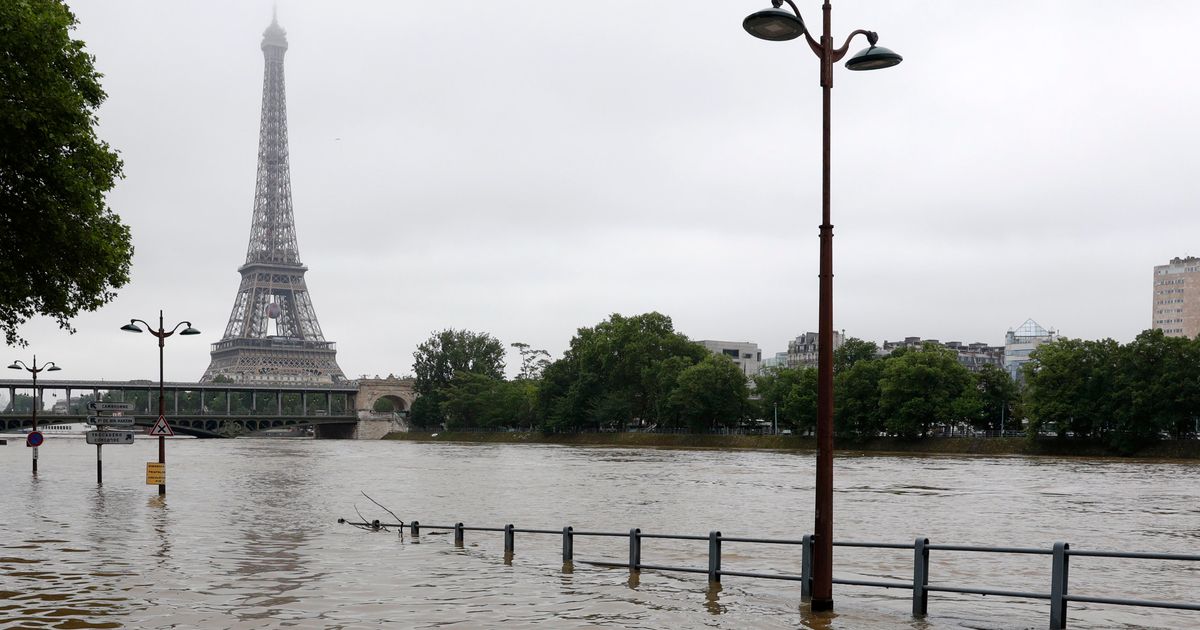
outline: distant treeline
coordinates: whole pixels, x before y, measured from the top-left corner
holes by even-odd
[[[504,378],[504,345],[490,334],[450,329],[435,333],[414,352],[415,387],[420,396],[411,409],[409,420],[416,428],[475,429],[516,429],[558,433],[641,430],[707,432],[777,422],[779,429],[803,435],[814,431],[816,412],[816,372],[814,368],[774,368],[749,380],[728,356],[713,354],[674,329],[670,317],[654,312],[630,317],[615,314],[595,326],[578,329],[562,359],[551,361],[548,353],[517,342],[523,364],[516,379]],[[930,343],[919,349],[902,348],[881,357],[876,344],[852,338],[835,352],[835,426],[838,436],[863,440],[883,436],[918,439],[951,429],[970,428],[978,431],[1023,430],[1032,436],[1049,434],[1099,439],[1118,452],[1131,452],[1161,438],[1195,437],[1200,406],[1200,341],[1167,337],[1157,330],[1144,332],[1131,343],[1062,339],[1034,350],[1019,387],[1004,370],[989,365],[974,374],[960,364],[954,351]]]

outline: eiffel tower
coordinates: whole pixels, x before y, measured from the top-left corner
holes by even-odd
[[[328,383],[346,380],[337,364],[335,344],[324,339],[304,278],[307,267],[300,262],[294,220],[291,194],[283,61],[288,45],[285,32],[274,17],[264,33],[261,46],[265,61],[256,189],[252,222],[246,261],[239,269],[241,282],[223,338],[212,346],[210,364],[200,382],[211,382],[221,375],[239,383]]]

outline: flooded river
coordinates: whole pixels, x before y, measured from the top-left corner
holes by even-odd
[[[725,536],[798,538],[812,527],[812,453],[692,451],[544,446],[289,440],[173,440],[168,443],[168,496],[163,500],[144,481],[144,462],[156,459],[155,441],[105,447],[104,487],[95,484],[95,448],[76,438],[51,438],[41,450],[39,478],[31,479],[29,450],[12,438],[0,451],[0,626],[56,628],[140,627],[282,628],[773,628],[1046,628],[1048,602],[932,593],[927,619],[911,618],[909,592],[835,585],[836,615],[811,617],[801,611],[798,583],[728,577],[713,590],[703,575],[601,568],[578,560],[626,560],[626,539],[576,538],[574,570],[564,572],[558,536],[517,535],[512,564],[505,563],[501,533],[468,532],[461,550],[449,535],[372,533],[337,524],[337,517],[391,518],[359,493],[367,492],[408,522],[539,528],[697,534],[719,529]],[[836,462],[835,525],[836,539],[906,543],[925,535],[935,543],[1049,548],[1060,539],[1075,548],[1200,553],[1200,465],[1188,463],[1007,457],[840,456]],[[1200,564],[1082,558],[1072,559],[1070,590],[1077,594],[1200,602]],[[930,582],[1049,593],[1050,557],[933,552]],[[1071,604],[1068,628],[1200,628],[1200,613]],[[911,581],[913,552],[841,549],[835,551],[835,577]],[[798,548],[725,543],[725,570],[800,573]],[[706,567],[707,543],[644,540],[643,563]]]

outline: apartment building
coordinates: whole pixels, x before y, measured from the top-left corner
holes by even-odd
[[[1162,330],[1168,336],[1193,338],[1200,332],[1200,258],[1190,257],[1183,258],[1175,257],[1167,265],[1154,266],[1152,328]]]

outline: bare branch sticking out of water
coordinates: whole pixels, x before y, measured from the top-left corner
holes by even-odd
[[[393,511],[376,501],[364,492],[360,491],[361,494],[377,506],[387,512],[399,523],[401,528],[405,527],[404,526],[404,521],[397,515]]]

